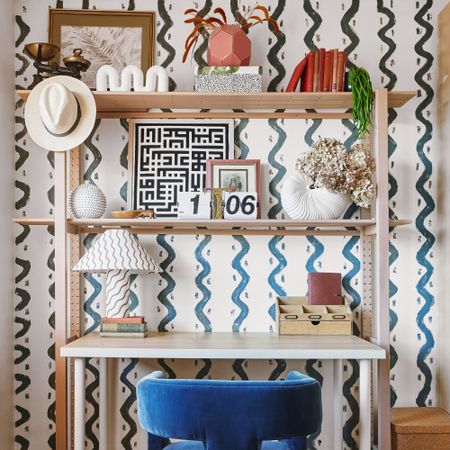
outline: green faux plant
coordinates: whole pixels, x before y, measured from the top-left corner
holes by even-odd
[[[373,89],[369,73],[364,69],[360,67],[350,67],[348,77],[348,82],[351,87],[353,106],[352,110],[353,120],[358,132],[358,138],[362,139],[372,125],[372,115],[374,100]]]

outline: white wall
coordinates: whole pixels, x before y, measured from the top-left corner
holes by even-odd
[[[1,369],[0,388],[0,449],[13,449],[13,404],[12,400],[13,388],[13,259],[13,247],[14,243],[11,219],[13,212],[14,140],[14,0],[2,0],[2,14],[0,14],[0,40],[2,47],[0,54],[0,133],[2,158],[3,162],[0,166],[0,295],[2,306],[2,311],[0,315],[0,365]]]

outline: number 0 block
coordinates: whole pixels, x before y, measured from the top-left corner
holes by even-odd
[[[258,201],[257,193],[253,192],[224,192],[224,218],[236,220],[243,219],[257,219]]]

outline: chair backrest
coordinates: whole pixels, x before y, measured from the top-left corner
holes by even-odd
[[[321,386],[316,380],[294,371],[289,373],[285,381],[225,381],[164,379],[162,372],[155,372],[140,380],[137,386],[138,414],[141,425],[146,431],[154,435],[169,438],[203,441],[207,450],[257,450],[262,440],[293,439],[306,436],[316,432],[320,429],[322,417],[321,398]]]

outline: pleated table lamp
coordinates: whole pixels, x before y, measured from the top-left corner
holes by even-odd
[[[126,230],[119,229],[115,230],[108,230],[96,237],[87,253],[80,260],[72,270],[82,272],[106,273],[106,317],[129,317],[129,311],[130,274],[142,273],[158,273],[162,271],[153,259],[141,245],[137,237]]]

